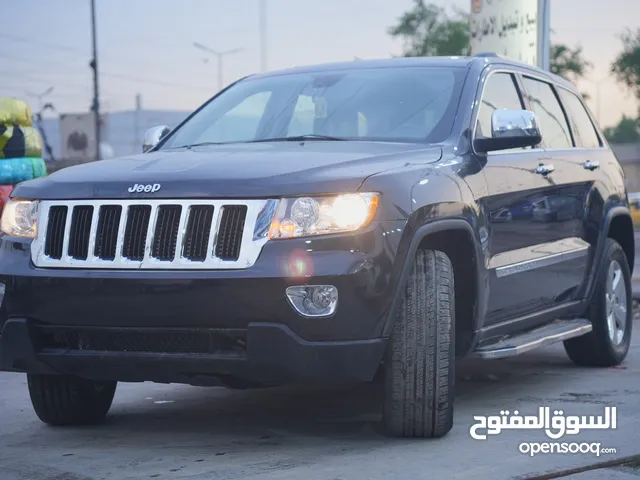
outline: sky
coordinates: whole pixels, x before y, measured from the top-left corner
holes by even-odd
[[[223,78],[225,84],[260,70],[259,0],[96,0],[101,106],[106,111],[129,110],[135,108],[136,94],[141,94],[143,108],[187,111],[195,109],[219,89],[216,57],[194,47],[194,41],[219,51],[241,48],[239,52],[224,57]],[[1,0],[3,20],[0,35],[0,96],[10,95],[28,99],[35,109],[38,104],[37,96],[52,86],[54,91],[44,98],[63,113],[87,111],[90,105],[93,85],[89,62],[91,58],[90,0]],[[267,24],[267,66],[269,70],[318,63],[389,57],[401,54],[402,44],[388,35],[387,30],[413,2],[408,0],[266,0]],[[609,74],[611,62],[622,48],[618,35],[625,27],[640,28],[640,0],[551,0],[552,42],[584,47],[584,55],[594,66],[578,88],[590,95],[589,105],[604,127],[616,124],[623,114],[635,114],[639,108],[632,95]],[[471,0],[432,0],[436,5],[470,10]]]

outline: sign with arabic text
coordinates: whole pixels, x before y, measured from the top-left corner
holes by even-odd
[[[539,0],[471,0],[470,29],[471,55],[483,52],[492,52],[513,60],[533,65],[537,65],[539,35],[538,25],[539,21]]]

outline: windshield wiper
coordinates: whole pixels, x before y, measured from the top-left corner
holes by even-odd
[[[274,142],[283,141],[296,141],[315,140],[338,141],[344,141],[347,139],[343,138],[316,134],[307,134],[303,135],[284,137],[280,137],[261,139],[251,141],[248,143]]]
[[[174,147],[167,148],[167,150],[180,149],[184,148],[189,149],[195,147],[211,145],[222,145],[225,143],[219,142],[200,142],[202,143],[191,144]]]

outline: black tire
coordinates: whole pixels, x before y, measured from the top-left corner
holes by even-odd
[[[27,375],[29,392],[34,410],[41,421],[50,425],[60,426],[69,425],[88,425],[101,422],[107,414],[111,406],[115,393],[117,382],[113,381],[100,382],[88,380],[73,376],[59,375]]]
[[[576,364],[582,366],[588,366],[609,367],[618,365],[623,362],[629,351],[633,322],[633,305],[631,285],[631,275],[626,256],[621,246],[612,239],[608,238],[605,245],[603,266],[597,274],[596,284],[593,297],[587,313],[587,317],[593,325],[593,329],[590,333],[564,342],[565,349],[570,359]],[[620,267],[620,277],[625,283],[623,290],[627,298],[621,300],[626,306],[626,320],[624,328],[619,329],[624,333],[619,343],[614,342],[609,335],[607,303],[607,294],[609,270],[612,265]]]
[[[453,266],[447,255],[439,251],[418,251],[410,274],[396,319],[384,361],[384,395],[383,424],[388,435],[403,437],[442,437],[450,431],[453,425],[454,386],[455,380],[455,343],[454,339],[455,303]]]

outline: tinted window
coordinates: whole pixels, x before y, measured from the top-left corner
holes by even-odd
[[[294,73],[245,79],[225,91],[206,105],[169,138],[162,148],[172,148],[205,142],[225,143],[265,140],[303,134],[324,135],[356,140],[371,140],[433,142],[443,141],[450,134],[466,70],[461,68],[417,67],[398,68],[352,69],[320,72]]]
[[[500,109],[522,110],[523,108],[519,94],[512,75],[507,73],[497,73],[489,76],[486,82],[482,96],[481,103],[478,113],[476,136],[485,136],[489,137],[492,135],[491,122],[492,114],[495,110]]]
[[[574,94],[560,87],[557,91],[564,106],[571,125],[575,140],[576,146],[587,148],[600,148],[600,142],[594,126],[584,106],[578,97]]]
[[[531,109],[537,116],[542,136],[542,145],[547,148],[568,148],[572,147],[571,137],[568,125],[564,113],[550,84],[530,78],[524,76],[523,81],[527,99]]]

